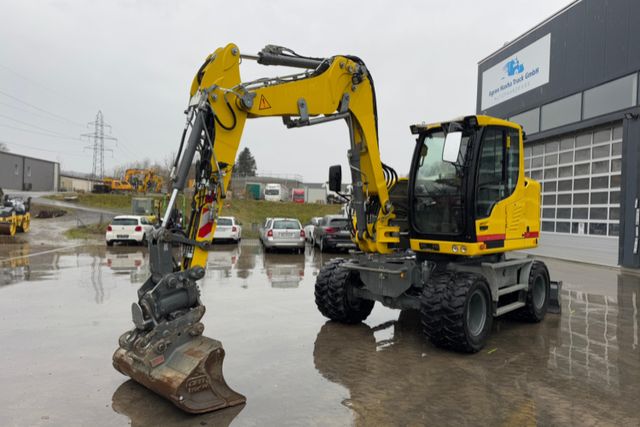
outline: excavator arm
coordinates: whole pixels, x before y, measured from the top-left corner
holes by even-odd
[[[363,252],[385,254],[393,251],[393,245],[399,242],[399,228],[388,223],[394,218],[393,207],[389,200],[389,190],[397,178],[395,172],[381,162],[379,153],[375,93],[371,76],[361,59],[349,56],[318,58],[302,57],[285,48],[268,46],[257,55],[242,55],[237,46],[230,44],[208,56],[194,78],[191,88],[186,124],[172,173],[172,192],[162,224],[149,239],[151,275],[138,291],[138,301],[131,306],[135,328],[121,336],[113,360],[115,368],[162,395],[184,410],[196,413],[210,411],[242,403],[245,399],[226,385],[222,376],[223,349],[219,341],[202,336],[204,307],[200,301],[197,281],[204,276],[208,249],[214,235],[217,219],[231,179],[234,163],[247,119],[280,116],[288,128],[309,126],[344,119],[349,132],[348,158],[353,188],[350,202],[353,219],[353,239]],[[171,217],[178,195],[186,185],[190,168],[198,154],[191,215],[185,232],[172,228]],[[259,64],[288,66],[305,70],[295,74],[244,82],[239,78],[242,60],[256,60]]]

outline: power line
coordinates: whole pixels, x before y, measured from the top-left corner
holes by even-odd
[[[56,123],[64,124],[68,126],[76,126],[75,124],[71,124],[66,120],[61,119],[47,115],[39,113],[30,109],[24,108],[5,102],[0,102],[0,105],[10,108],[13,110],[19,111],[41,119],[54,121]]]
[[[78,141],[82,141],[82,139],[78,138],[63,136],[50,134],[48,133],[36,131],[28,129],[24,129],[19,127],[13,126],[12,125],[0,124],[0,127],[4,127],[14,129],[19,131],[45,136],[55,138],[65,139]]]
[[[0,94],[1,94],[16,101],[35,109],[42,112],[66,121],[79,126],[84,127],[85,125],[60,115],[56,114],[34,105],[23,100],[19,98],[0,90]]]
[[[68,136],[52,130],[40,127],[36,125],[31,124],[31,123],[16,119],[12,117],[2,114],[0,114],[0,117],[2,117],[27,126],[37,129],[64,137],[68,137]]]
[[[87,104],[76,99],[71,99],[69,96],[69,91],[59,91],[53,88],[49,85],[39,82],[31,78],[26,77],[21,73],[14,70],[6,66],[7,65],[0,64],[0,68],[4,69],[15,75],[21,79],[32,84],[33,85],[38,86],[53,94],[58,98],[64,98],[73,103],[73,104],[77,104],[82,103],[85,107],[89,107]]]
[[[26,148],[34,150],[46,152],[50,152],[60,154],[75,156],[85,157],[88,155],[84,154],[80,154],[77,152],[62,152],[59,150],[53,150],[45,149],[19,143],[12,142],[1,139],[0,138],[0,142],[6,144],[23,148]]]

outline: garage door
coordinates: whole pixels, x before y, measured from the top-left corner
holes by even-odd
[[[525,173],[542,184],[542,222],[541,245],[535,252],[543,255],[609,265],[618,265],[618,242],[620,207],[622,123],[615,123],[595,130],[573,134],[525,145]]]

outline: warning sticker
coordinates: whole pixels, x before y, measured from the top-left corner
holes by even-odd
[[[271,106],[267,100],[264,96],[265,95],[261,95],[259,105],[259,110],[271,109]]]

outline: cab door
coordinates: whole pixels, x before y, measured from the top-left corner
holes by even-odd
[[[503,247],[505,241],[510,235],[519,231],[519,227],[512,227],[513,222],[509,220],[509,228],[507,219],[511,216],[522,216],[524,205],[520,206],[511,196],[516,188],[520,173],[520,148],[518,130],[510,128],[492,126],[485,128],[479,150],[476,180],[475,211],[477,241],[486,242],[488,248]]]

